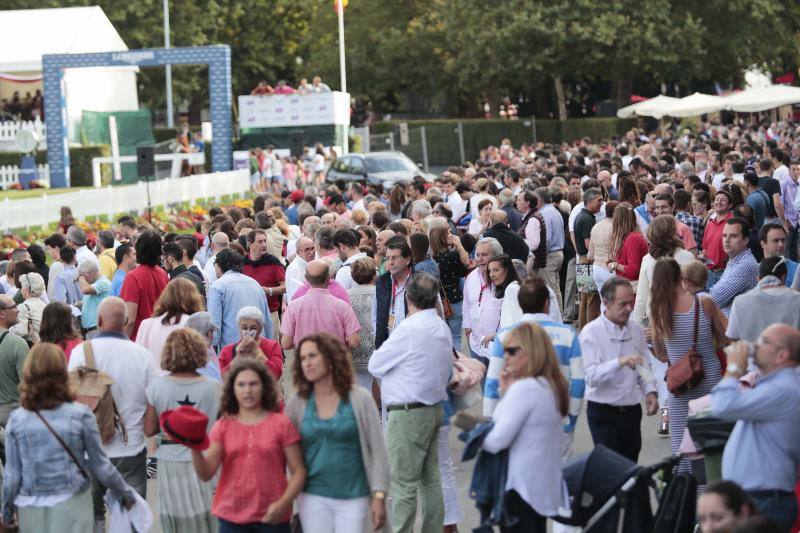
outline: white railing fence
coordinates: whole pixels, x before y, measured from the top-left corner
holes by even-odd
[[[13,141],[15,138],[18,131],[27,129],[37,132],[42,139],[46,139],[46,128],[44,123],[41,120],[37,119],[33,121],[6,121],[0,122],[0,141]]]
[[[6,190],[11,186],[19,182],[19,177],[20,171],[19,167],[15,165],[11,166],[4,166],[0,166],[0,190]],[[49,183],[49,164],[40,164],[37,166],[38,176],[38,181]]]
[[[59,221],[60,216],[60,208],[65,205],[70,207],[77,220],[106,215],[111,219],[118,214],[134,211],[140,213],[144,212],[147,206],[147,185],[144,181],[129,185],[121,185],[92,189],[87,189],[61,194],[45,194],[40,197],[16,200],[4,199],[0,204],[0,222],[4,231],[15,229],[42,226]],[[249,174],[247,169],[215,173],[195,175],[181,178],[171,178],[150,182],[149,187],[152,207],[156,207],[185,202],[193,203],[200,199],[214,198],[217,202],[224,196],[245,194],[250,190]]]

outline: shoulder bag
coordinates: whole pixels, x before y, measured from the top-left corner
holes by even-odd
[[[80,462],[79,462],[74,453],[58,434],[54,430],[42,415],[37,411],[33,411],[59,443],[79,469],[83,477],[88,480],[89,477],[86,471]]]
[[[696,348],[699,320],[699,313],[701,304],[698,297],[695,295],[694,307],[695,311],[694,316],[694,328],[692,346],[676,363],[669,366],[666,375],[667,389],[674,395],[679,396],[695,388],[704,379],[704,371],[702,359]]]

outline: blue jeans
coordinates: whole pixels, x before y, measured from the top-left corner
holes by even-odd
[[[762,491],[747,491],[747,494],[759,514],[777,523],[780,528],[785,531],[790,531],[798,514],[798,508],[796,495],[792,492]]]
[[[219,533],[290,533],[290,526],[289,522],[282,524],[250,523],[246,524],[238,524],[219,518]]]
[[[714,272],[708,269],[708,276],[706,288],[707,291],[710,291],[713,286],[717,283],[722,276],[723,272],[722,271],[718,272]]]
[[[463,318],[462,311],[463,301],[458,302],[450,302],[453,312],[453,316],[447,319],[447,323],[452,335],[453,348],[460,352],[462,348],[462,330]]]

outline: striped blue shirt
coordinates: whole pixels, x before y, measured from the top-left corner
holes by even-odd
[[[499,384],[500,376],[503,366],[503,344],[509,332],[522,323],[536,323],[545,331],[552,341],[562,371],[569,384],[569,393],[570,399],[569,412],[563,429],[567,432],[572,432],[581,409],[585,390],[583,364],[578,336],[571,326],[560,323],[553,322],[546,313],[523,314],[520,322],[502,329],[496,335],[489,354],[489,364],[485,381],[484,398],[484,415],[491,416],[499,400]]]

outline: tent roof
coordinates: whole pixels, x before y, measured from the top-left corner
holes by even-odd
[[[678,98],[662,95],[657,96],[622,108],[617,111],[617,116],[620,118],[629,118],[636,115],[641,116],[651,116],[650,114],[652,110],[661,108],[673,104],[679,100]]]
[[[697,116],[721,110],[723,108],[725,99],[724,97],[709,95],[696,92],[689,96],[685,97],[674,103],[653,111],[652,115],[656,118],[660,118],[664,116],[679,117],[688,117]]]
[[[727,96],[724,101],[724,108],[730,110],[741,112],[757,112],[771,109],[789,104],[800,103],[800,88],[798,87],[779,85],[772,85],[764,87],[749,88],[734,94]]]
[[[10,73],[19,72],[39,72],[42,67],[42,55],[47,54],[72,53],[81,53],[129,50],[122,38],[99,6],[81,7],[0,11],[0,50],[5,51],[0,56],[0,72]]]

